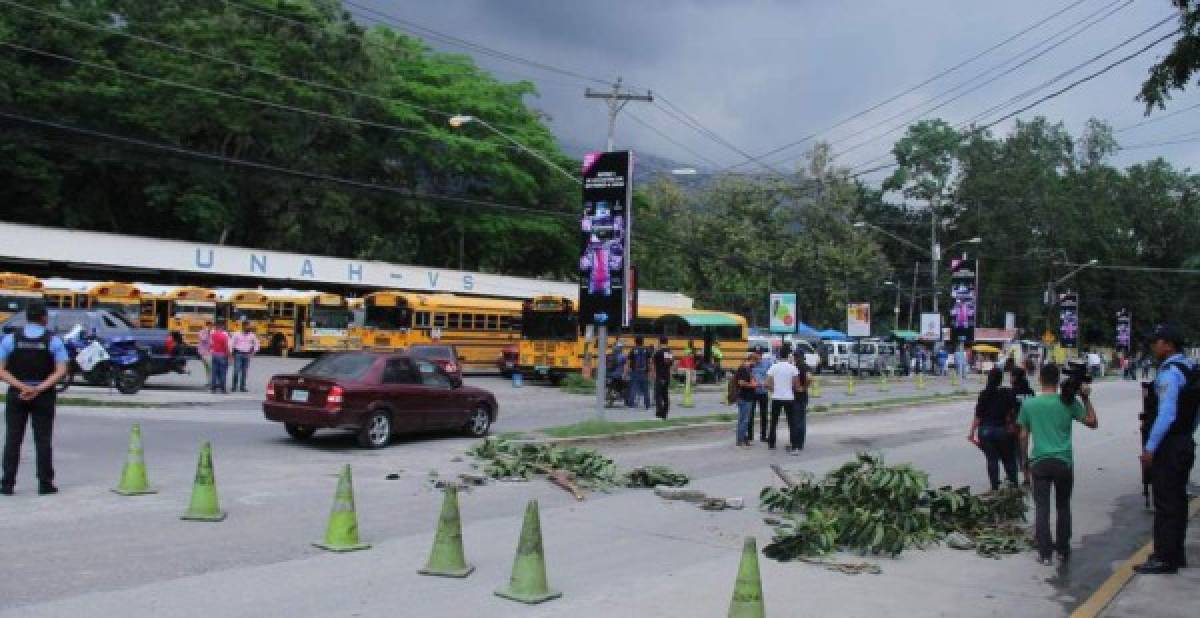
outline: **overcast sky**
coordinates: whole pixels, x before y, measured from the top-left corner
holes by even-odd
[[[672,103],[738,149],[756,156],[815,132],[833,142],[839,165],[860,165],[885,154],[906,125],[927,109],[971,89],[1068,36],[1074,37],[1026,64],[931,113],[957,125],[1068,70],[1172,15],[1169,0],[1007,0],[872,0],[868,2],[833,2],[826,0],[608,0],[600,3],[577,0],[354,0],[404,20],[498,50],[606,81],[621,75],[629,84],[658,94],[655,104],[632,102],[617,123],[617,144],[705,168],[743,163],[746,157],[670,117]],[[530,103],[548,114],[555,132],[564,140],[603,148],[607,116],[602,102],[583,98],[584,88],[604,86],[577,78],[498,59],[426,37],[435,48],[468,53],[503,80],[530,79],[542,93]],[[1168,41],[1107,73],[1021,115],[1024,119],[1038,114],[1062,121],[1076,137],[1089,116],[1106,120],[1118,129],[1143,121],[1143,106],[1133,100],[1149,66],[1170,47]],[[1200,109],[1116,134],[1125,147],[1195,136],[1200,129]],[[989,122],[1143,47],[1172,29],[1174,20],[1019,102],[983,117]],[[1162,155],[1180,167],[1200,168],[1200,143],[1136,148],[1120,153],[1113,162],[1121,166]],[[1067,11],[956,70],[830,132],[827,127],[906,90],[1016,34],[1063,9]],[[807,144],[767,158],[782,168],[794,167]],[[1177,95],[1162,116],[1200,102],[1200,96],[1191,91]],[[635,122],[635,116],[680,144],[682,148]],[[1011,127],[1011,120],[994,129],[1003,133]]]

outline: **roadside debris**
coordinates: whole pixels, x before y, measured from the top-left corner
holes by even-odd
[[[563,470],[554,470],[548,475],[548,479],[554,484],[565,490],[579,501],[583,501],[585,497],[573,481],[573,475],[567,471]]]
[[[777,516],[774,541],[763,548],[764,555],[782,561],[814,558],[842,550],[895,556],[910,548],[921,548],[943,540],[955,547],[973,547],[981,555],[992,557],[1019,552],[1028,546],[1016,521],[1023,520],[1027,509],[1023,492],[1016,488],[1008,488],[982,495],[972,495],[967,487],[955,489],[949,486],[929,489],[928,474],[909,465],[887,466],[879,454],[859,453],[857,457],[818,480],[812,474],[792,475],[772,467],[780,478],[794,483],[784,488],[766,487],[760,494],[760,507]]]
[[[622,475],[613,461],[596,450],[574,447],[561,447],[541,442],[517,441],[489,438],[468,450],[468,454],[484,462],[482,473],[495,479],[529,479],[535,476],[546,476],[550,479],[558,471],[565,472],[576,490],[571,490],[573,495],[580,489],[608,491],[616,487],[632,487],[649,488],[658,485],[682,486],[689,482],[689,477],[666,466],[643,466]]]

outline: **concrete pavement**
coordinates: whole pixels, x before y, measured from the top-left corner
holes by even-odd
[[[440,498],[426,487],[430,469],[445,477],[470,469],[470,460],[454,461],[472,441],[455,437],[411,438],[383,451],[359,451],[345,434],[320,435],[311,444],[296,444],[252,410],[63,410],[56,438],[62,495],[35,497],[26,479],[15,498],[0,500],[0,534],[5,540],[7,577],[0,578],[0,605],[4,616],[215,615],[363,616],[397,612],[417,616],[495,615],[660,616],[722,615],[728,604],[743,536],[758,536],[760,548],[771,536],[755,509],[759,488],[778,482],[766,466],[772,462],[821,474],[864,448],[881,450],[891,463],[909,461],[930,471],[934,484],[987,484],[982,455],[964,440],[972,406],[958,403],[884,412],[813,418],[804,455],[734,448],[728,430],[671,440],[625,442],[601,448],[624,467],[663,462],[693,475],[695,487],[711,494],[746,497],[747,510],[711,513],[632,489],[594,495],[581,504],[545,481],[491,484],[462,496],[467,555],[479,570],[465,581],[416,576],[428,552]],[[1098,385],[1099,431],[1078,428],[1074,558],[1070,566],[1041,567],[1027,553],[995,561],[943,548],[909,552],[895,560],[868,558],[884,568],[881,576],[845,576],[812,565],[761,560],[768,611],[773,615],[1062,616],[1086,597],[1148,536],[1149,517],[1141,509],[1136,453],[1137,388],[1131,382]],[[494,597],[491,591],[506,583],[526,499],[541,501],[551,585],[565,592],[564,599],[531,609]],[[361,533],[374,549],[352,555],[328,555],[307,545],[322,535],[340,463],[354,464]],[[182,522],[199,440],[214,440],[217,485],[230,518],[221,524]],[[160,494],[125,499],[106,492],[117,480],[127,438],[129,414],[142,416],[150,478]],[[33,475],[25,458],[23,480]]]

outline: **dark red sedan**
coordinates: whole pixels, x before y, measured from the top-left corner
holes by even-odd
[[[266,419],[283,423],[288,434],[297,439],[308,439],[321,428],[350,429],[356,431],[359,444],[366,448],[379,448],[388,444],[393,434],[425,431],[460,430],[472,436],[486,436],[498,412],[496,398],[487,390],[463,385],[461,378],[449,374],[435,362],[413,357],[403,352],[347,352],[323,355],[296,373],[273,376],[268,383],[263,408]]]

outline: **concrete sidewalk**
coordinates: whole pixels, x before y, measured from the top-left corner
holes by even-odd
[[[1187,560],[1191,568],[1183,569],[1176,575],[1133,575],[1100,615],[1108,618],[1153,616],[1157,618],[1191,618],[1200,613],[1200,515],[1200,498],[1193,500],[1191,508],[1192,516],[1186,538]],[[1148,552],[1149,545],[1129,561],[1135,564],[1141,563]]]

